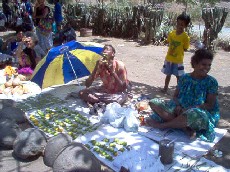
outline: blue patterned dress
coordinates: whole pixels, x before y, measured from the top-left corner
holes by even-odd
[[[211,142],[214,140],[215,136],[214,128],[215,128],[220,118],[218,101],[216,100],[214,107],[209,111],[198,108],[195,107],[206,102],[206,98],[208,94],[218,94],[218,83],[214,77],[207,75],[207,77],[200,79],[196,79],[192,78],[190,74],[185,74],[180,77],[177,87],[179,91],[178,97],[178,101],[182,108],[189,109],[183,113],[187,116],[187,126],[191,128],[196,131],[197,136],[203,140]],[[167,101],[160,99],[155,98],[149,101],[159,106],[169,113],[173,113],[176,106],[176,104],[173,100]]]

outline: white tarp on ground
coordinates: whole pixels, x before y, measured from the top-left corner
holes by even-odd
[[[100,160],[114,170],[119,172],[120,166],[130,167],[131,171],[152,172],[153,170],[154,163],[157,163],[158,155],[158,151],[159,147],[157,143],[137,133],[131,133],[126,132],[122,129],[113,128],[112,126],[108,125],[103,125],[97,130],[91,133],[89,133],[76,139],[75,141],[80,142],[84,144],[88,144],[92,140],[97,140],[101,141],[105,138],[112,139],[116,138],[122,141],[126,141],[131,147],[131,151],[126,151],[117,156],[112,162],[108,160],[91,149],[92,153]],[[176,171],[174,170],[187,171],[189,170],[194,171],[207,171],[207,170],[215,172],[219,171],[224,172],[228,170],[210,161],[203,158],[197,158],[195,159],[188,156],[182,154],[182,152],[176,152],[174,155],[174,159],[173,163],[164,167],[164,171]],[[160,164],[158,164],[159,169]]]
[[[150,130],[142,127],[139,129],[142,134],[126,132],[122,129],[113,128],[112,126],[108,125],[103,125],[96,130],[90,133],[84,135],[80,135],[75,141],[78,141],[84,144],[88,143],[91,139],[100,140],[104,138],[117,138],[122,141],[126,141],[130,146],[131,144],[132,151],[126,151],[122,153],[119,152],[118,156],[114,157],[114,161],[110,161],[101,156],[97,153],[95,151],[91,150],[96,156],[96,157],[114,170],[119,171],[120,165],[128,166],[134,171],[147,171],[153,167],[158,158],[158,144],[155,142],[147,138],[152,136],[155,140],[159,141],[167,136],[169,139],[173,139],[173,135],[172,132],[164,132],[160,133],[155,129]],[[196,171],[229,171],[224,168],[210,161],[203,158],[197,158],[202,154],[206,153],[209,149],[213,147],[220,139],[225,134],[225,130],[217,129],[216,132],[218,133],[217,138],[214,143],[210,144],[209,143],[203,144],[199,140],[193,143],[184,143],[180,141],[184,139],[182,133],[177,133],[177,139],[175,148],[174,161],[173,163],[164,167],[166,171],[174,171],[179,169],[183,171],[193,170]],[[66,85],[64,86],[59,86],[48,89],[44,91],[39,95],[35,97],[36,104],[30,104],[34,101],[23,101],[29,104],[26,108],[28,109],[26,114],[29,115],[28,111],[29,112],[39,109],[44,109],[46,105],[53,106],[60,106],[66,107],[71,110],[76,110],[82,112],[82,114],[89,118],[92,123],[98,122],[98,118],[93,119],[94,117],[88,115],[89,110],[86,106],[80,99],[76,97],[65,101],[65,99],[68,93],[75,91],[77,92],[83,88],[83,87],[75,85]],[[55,97],[64,101],[64,102],[59,101],[57,102],[51,102],[51,100],[47,101],[47,104],[42,103],[47,93]],[[185,150],[193,152],[187,152],[187,154],[193,155],[200,155],[192,158],[184,154]],[[45,95],[41,100],[36,97]],[[39,102],[41,103],[39,106]]]
[[[175,148],[176,152],[181,153],[183,153],[191,157],[195,158],[199,158],[204,155],[208,153],[208,151],[212,149],[217,142],[227,133],[227,129],[223,129],[215,128],[215,132],[216,136],[214,141],[212,143],[203,141],[199,139],[194,140],[190,140],[188,136],[183,132],[181,130],[163,129],[165,130],[156,129],[148,127],[140,127],[139,130],[139,134],[140,134],[156,141],[161,141],[159,140],[166,139],[175,140]]]

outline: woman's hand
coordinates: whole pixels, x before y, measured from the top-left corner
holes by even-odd
[[[173,114],[176,116],[179,116],[180,115],[184,112],[183,108],[179,105],[177,107],[176,105],[176,109],[175,107]]]

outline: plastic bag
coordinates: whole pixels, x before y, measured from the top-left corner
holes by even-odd
[[[124,120],[124,129],[129,132],[137,132],[138,130],[138,128],[140,124],[137,118],[136,119],[136,115],[139,113],[137,111],[130,108],[128,108],[126,112],[126,116]]]
[[[123,128],[124,124],[124,122],[125,116],[121,116],[120,118],[115,119],[115,121],[109,123],[115,128]]]
[[[121,107],[121,105],[115,102],[113,103],[111,103],[106,106],[106,109],[104,113],[101,117],[100,122],[104,123],[108,123],[107,124],[115,121],[115,119],[117,119],[121,117],[120,115],[119,117],[119,113],[117,113]]]

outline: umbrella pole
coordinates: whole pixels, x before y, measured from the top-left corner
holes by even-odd
[[[72,64],[69,58],[68,52],[66,52],[67,57],[71,67],[73,71],[76,78],[77,80],[77,76]],[[80,85],[80,84],[78,80],[77,81],[79,87]]]

